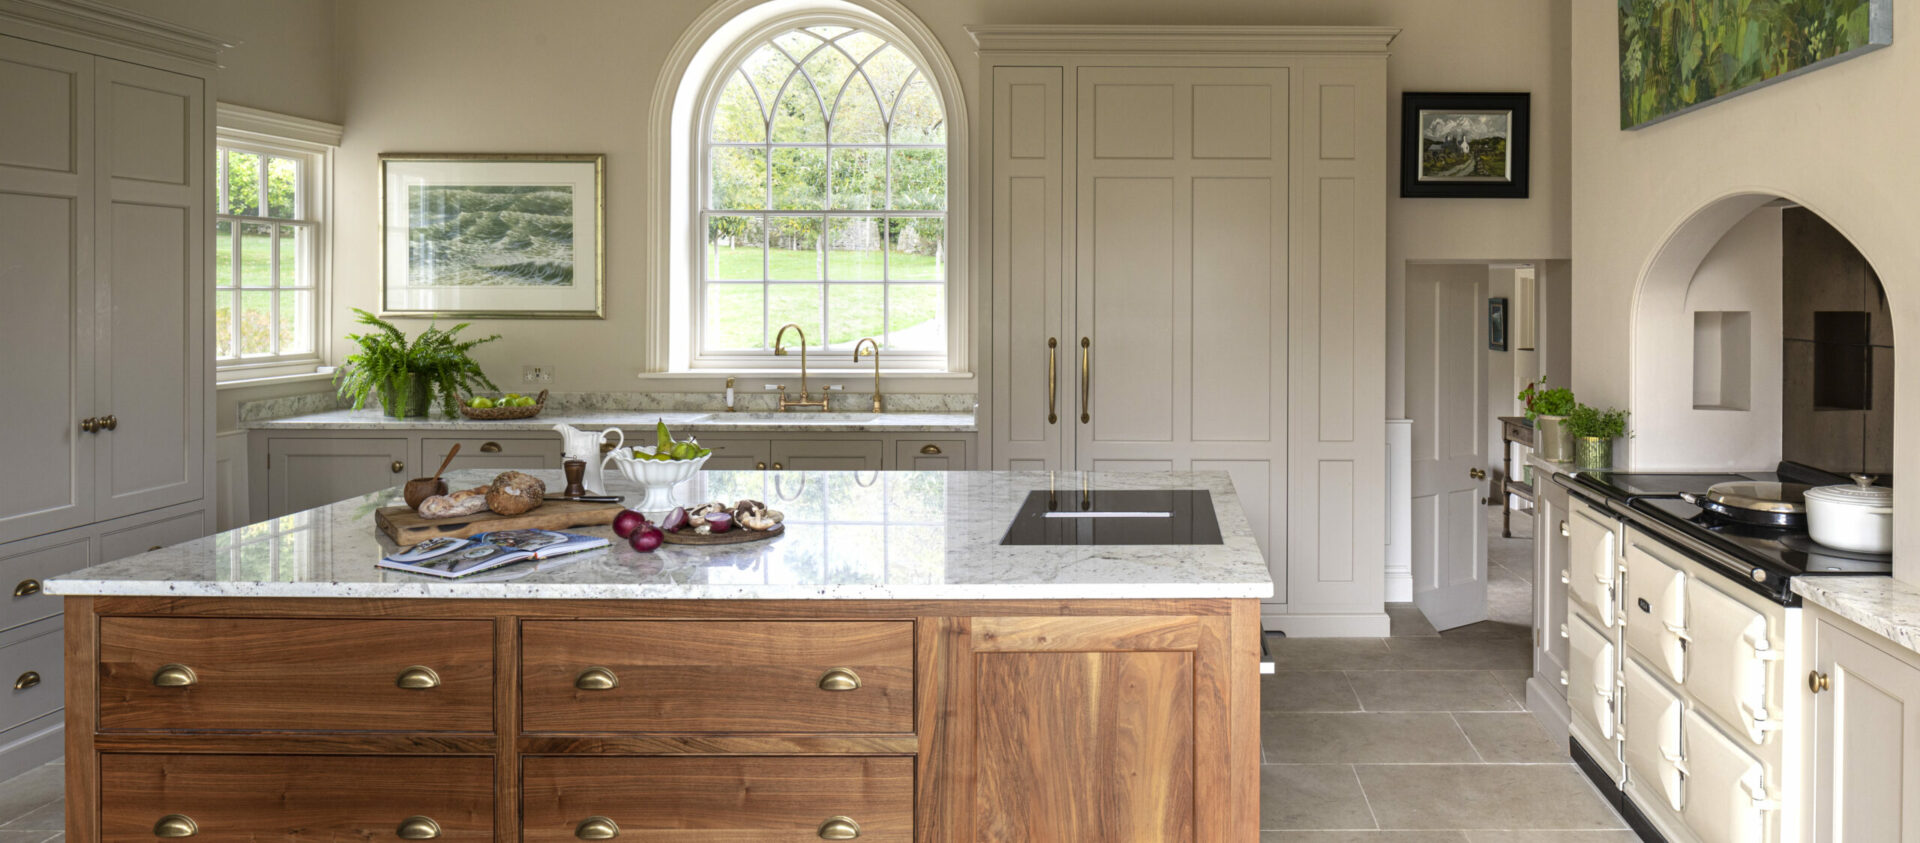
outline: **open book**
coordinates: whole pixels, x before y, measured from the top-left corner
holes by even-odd
[[[466,538],[434,538],[401,550],[378,561],[379,567],[447,578],[460,577],[531,559],[545,559],[609,546],[612,541],[603,537],[535,529],[482,532]]]

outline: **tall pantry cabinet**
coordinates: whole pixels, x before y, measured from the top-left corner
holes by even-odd
[[[209,173],[213,133],[210,83],[218,43],[207,36],[100,6],[51,0],[0,0],[0,320],[0,462],[8,472],[0,491],[0,655],[0,779],[58,756],[61,748],[61,604],[42,590],[45,577],[207,534],[210,530],[212,363],[208,338]]]
[[[1002,470],[1227,471],[1272,568],[1276,594],[1263,608],[1264,626],[1304,635],[1384,635],[1386,50],[1395,28],[1307,27],[980,26],[969,29],[979,47],[982,98],[977,250],[987,283],[979,293],[990,353],[986,368],[988,465]]]

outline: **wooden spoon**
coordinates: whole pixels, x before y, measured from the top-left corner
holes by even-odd
[[[437,480],[460,451],[461,445],[456,442],[449,451],[440,466],[431,478]]]
[[[428,498],[448,494],[448,485],[440,477],[460,450],[460,443],[455,443],[449,451],[439,468],[431,477],[408,480],[403,489],[403,497],[408,506],[417,510],[420,504]]]

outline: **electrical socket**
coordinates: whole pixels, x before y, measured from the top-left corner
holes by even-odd
[[[523,365],[522,382],[532,384],[549,384],[553,381],[554,371],[553,366],[539,365]]]

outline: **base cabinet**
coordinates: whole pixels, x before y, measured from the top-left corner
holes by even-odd
[[[1812,695],[1812,769],[1808,778],[1813,790],[1808,839],[1811,843],[1865,843],[1869,841],[1920,841],[1920,657],[1822,609],[1808,610],[1813,656],[1807,691]]]

